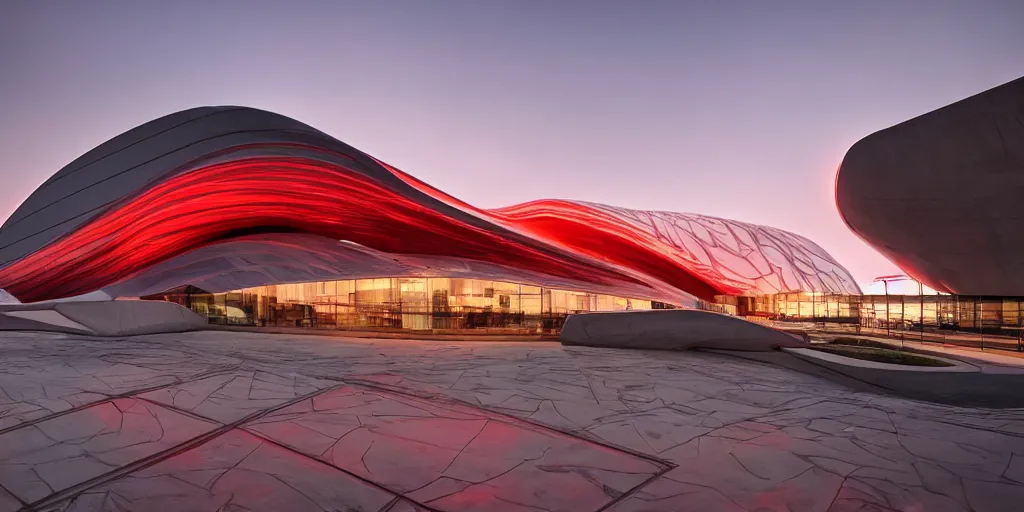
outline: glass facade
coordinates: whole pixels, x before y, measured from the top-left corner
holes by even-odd
[[[650,300],[555,289],[516,283],[466,278],[406,278],[402,277],[328,281],[265,286],[212,294],[189,286],[143,299],[175,301],[218,324],[317,328],[326,329],[409,330],[442,333],[472,330],[506,334],[557,334],[569,314],[602,311],[668,309],[672,306]],[[852,332],[1016,350],[1024,348],[1024,297],[971,297],[951,295],[853,295],[801,292],[769,295],[716,297],[715,302],[697,301],[697,308],[756,319],[818,323],[816,330]]]
[[[853,321],[867,327],[898,329],[937,328],[953,330],[993,331],[1024,326],[1024,297],[974,297],[943,294],[921,295],[837,295],[803,292],[761,296],[749,298],[753,304],[752,311],[739,313],[781,319],[820,321]]]
[[[865,324],[881,327],[887,326],[892,329],[916,329],[921,327],[980,332],[995,334],[1008,330],[1013,331],[1019,330],[1024,319],[1024,298],[1016,297],[977,297],[950,295],[943,294],[918,296],[900,295],[880,296],[876,295],[864,296],[864,306],[861,311]]]
[[[262,286],[215,294],[188,287],[144,298],[177,302],[218,324],[328,328],[359,328],[446,331],[481,329],[519,333],[557,332],[568,314],[580,312],[661,309],[669,306],[649,300],[553,289],[516,283],[462,278],[376,278]]]
[[[862,295],[829,294],[816,292],[796,292],[771,295],[764,295],[748,298],[749,305],[745,314],[782,319],[800,319],[846,323],[853,323],[858,321],[861,314]]]
[[[943,294],[897,295],[830,295],[814,293],[788,293],[747,298],[752,304],[748,312],[741,309],[740,314],[785,321],[819,322],[824,331],[852,329],[859,333],[930,342],[951,343],[974,347],[1024,350],[1024,297],[980,297]]]

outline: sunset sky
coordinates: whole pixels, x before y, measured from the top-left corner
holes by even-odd
[[[254,0],[209,2],[101,1],[0,2],[0,222],[43,181],[73,159],[111,137],[154,118],[194,106],[234,104],[271,110],[301,120],[476,206],[495,207],[541,198],[573,198],[633,208],[701,213],[779,227],[811,238],[835,256],[862,283],[900,271],[849,231],[836,212],[833,187],[836,170],[849,146],[868,134],[1024,75],[1024,0],[820,2],[768,1],[382,0],[369,2],[263,2]]]

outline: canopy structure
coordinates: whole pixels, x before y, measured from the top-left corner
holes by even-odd
[[[0,286],[23,303],[58,299],[102,291],[111,297],[144,295],[191,284],[212,292],[269,284],[390,276],[473,276],[579,290],[647,298],[684,306],[716,295],[772,293],[797,290],[839,293],[859,293],[851,275],[819,246],[800,236],[778,229],[700,215],[632,210],[581,201],[541,200],[493,210],[480,209],[456,199],[305,124],[274,113],[243,107],[203,107],[171,114],[117,136],[64,167],[34,192],[0,228]]]

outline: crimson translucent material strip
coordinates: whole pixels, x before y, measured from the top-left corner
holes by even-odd
[[[182,174],[153,187],[127,203],[87,223],[73,233],[0,270],[0,286],[23,301],[28,302],[83,294],[123,280],[164,260],[219,241],[259,232],[305,232],[354,242],[380,251],[458,257],[498,263],[585,282],[604,283],[635,280],[631,277],[574,258],[561,258],[444,216],[362,176],[322,162],[295,158],[254,158],[213,165]]]
[[[633,210],[587,202],[560,200],[540,200],[498,209],[482,210],[452,197],[405,173],[379,162],[413,187],[462,210],[485,216],[501,224],[591,258],[636,270],[695,296],[707,299],[720,294],[771,294],[790,291],[811,291],[859,295],[860,290],[851,275],[823,249],[804,237],[776,228],[694,214]]]
[[[687,295],[709,299],[718,294],[751,294],[803,290],[855,293],[859,291],[848,273],[820,248],[805,238],[777,229],[697,215],[629,210],[585,202],[542,200],[495,210],[483,210],[458,200],[398,170],[377,161],[387,173],[443,205],[416,198],[337,162],[356,162],[351,158],[314,147],[280,144],[275,147],[325,154],[325,160],[295,156],[248,156],[268,149],[256,144],[217,153],[222,161],[180,172],[129,197],[64,236],[0,270],[0,287],[26,302],[74,296],[122,283],[164,262],[204,247],[257,234],[303,233],[352,242],[385,253],[455,258],[517,269],[525,276],[547,275],[578,289],[606,290],[618,286],[657,300]],[[327,156],[344,156],[328,163]],[[444,204],[456,210],[444,212]],[[664,292],[677,289],[682,295]]]

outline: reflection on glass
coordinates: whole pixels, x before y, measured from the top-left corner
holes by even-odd
[[[357,328],[430,330],[437,331],[472,329],[485,329],[514,332],[547,332],[559,329],[568,314],[595,311],[643,310],[668,307],[648,300],[552,289],[516,283],[462,278],[380,278],[262,286],[218,294],[210,294],[188,287],[149,298],[176,301],[216,323],[329,328]]]

